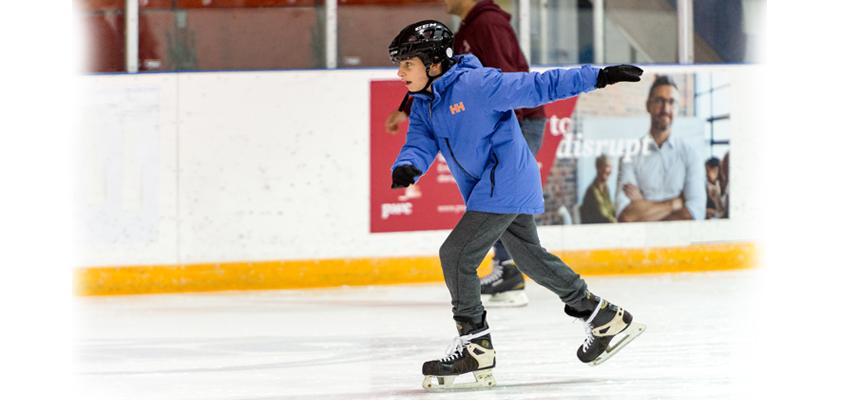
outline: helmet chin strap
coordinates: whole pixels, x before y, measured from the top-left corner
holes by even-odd
[[[426,90],[430,87],[434,79],[442,75],[443,73],[440,74],[436,76],[431,76],[430,74],[430,70],[431,64],[427,66],[426,67],[427,82],[426,84],[421,90],[417,91],[409,91],[409,93],[414,94],[425,94]]]
[[[434,79],[439,77],[443,75],[447,71],[449,66],[447,61],[445,61],[440,64],[443,71],[439,74],[435,76],[430,75],[430,69],[432,64],[427,65],[426,68],[427,82],[425,86],[421,90],[417,91],[409,91],[409,93],[414,94],[425,94],[426,90],[430,87]]]

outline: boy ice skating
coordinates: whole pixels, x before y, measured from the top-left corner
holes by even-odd
[[[452,57],[452,31],[440,22],[428,20],[410,25],[401,31],[388,47],[391,60],[398,65],[398,73],[414,99],[406,141],[392,168],[392,188],[406,187],[416,182],[430,166],[438,152],[443,154],[467,206],[466,212],[440,248],[440,258],[445,280],[452,299],[453,315],[459,333],[446,357],[423,363],[424,387],[429,389],[496,385],[491,371],[495,365],[495,355],[485,311],[480,299],[480,285],[476,270],[493,243],[500,238],[522,272],[560,297],[565,304],[564,312],[585,322],[587,337],[577,351],[578,358],[585,363],[597,364],[607,359],[645,329],[645,325],[633,323],[630,313],[589,292],[583,279],[558,258],[541,247],[533,215],[544,211],[540,174],[535,160],[521,132],[513,108],[533,107],[622,81],[639,82],[642,69],[624,64],[600,69],[590,66],[567,70],[556,69],[541,73],[503,73],[496,69],[482,67],[477,58],[470,54]],[[455,385],[454,377],[472,372],[476,382]],[[621,336],[612,347],[611,340],[617,335]]]

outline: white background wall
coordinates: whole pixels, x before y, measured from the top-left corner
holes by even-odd
[[[76,140],[75,246],[78,266],[104,266],[229,261],[434,255],[449,231],[369,234],[369,81],[395,78],[393,70],[372,70],[241,72],[83,76],[84,96]],[[687,245],[691,243],[752,240],[752,224],[755,187],[750,169],[754,163],[754,141],[764,136],[754,114],[755,94],[751,88],[757,66],[718,66],[734,75],[731,147],[732,219],[716,221],[541,227],[541,240],[551,250]],[[650,67],[649,72],[679,72],[691,70],[680,67]]]

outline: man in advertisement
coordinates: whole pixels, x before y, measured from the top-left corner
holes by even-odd
[[[621,160],[616,197],[616,207],[618,222],[632,222],[704,219],[706,200],[706,179],[703,162],[691,144],[672,134],[672,123],[675,115],[678,96],[678,86],[667,76],[657,76],[649,91],[646,107],[651,119],[649,134],[644,144],[647,148],[640,154],[633,157],[627,162]]]

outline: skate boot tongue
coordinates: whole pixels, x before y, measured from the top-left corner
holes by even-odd
[[[491,338],[489,333],[490,329],[486,321],[486,311],[483,312],[480,322],[473,322],[471,319],[463,317],[456,317],[454,318],[459,337],[463,342],[463,346],[469,343],[474,343],[482,346],[486,348],[492,348]]]
[[[594,311],[601,306],[601,299],[594,295],[589,290],[583,298],[570,304],[565,304],[564,312],[568,315],[575,318],[586,320],[590,318]]]
[[[567,304],[566,306],[565,304],[564,312],[568,315],[574,318],[585,320],[590,317],[591,313],[590,311],[579,311]]]
[[[582,320],[593,327],[603,325],[611,321],[617,315],[618,307],[587,291],[587,295],[579,301],[571,304],[566,304],[564,310],[566,314],[575,318]]]
[[[486,311],[483,312],[480,322],[473,322],[471,318],[461,317],[456,317],[454,318],[456,325],[457,330],[460,336],[464,336],[468,335],[488,329],[488,326],[486,320]]]
[[[465,336],[470,335],[475,332],[482,330],[487,325],[474,324],[471,322],[460,321],[456,320],[456,328],[460,336]]]

